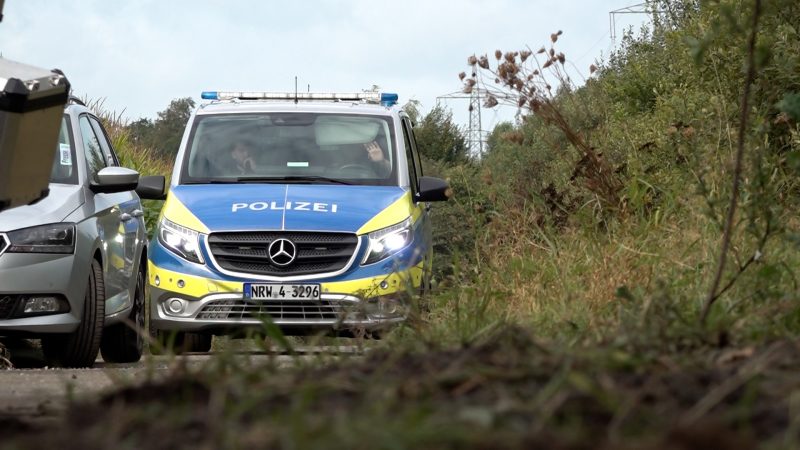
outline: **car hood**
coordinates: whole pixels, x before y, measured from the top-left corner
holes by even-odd
[[[61,222],[84,202],[84,196],[82,187],[77,185],[49,184],[50,191],[47,197],[34,204],[16,207],[0,212],[0,232],[25,228],[38,225]]]
[[[228,185],[183,185],[171,187],[170,195],[182,205],[173,211],[171,205],[165,206],[165,215],[171,220],[181,223],[181,215],[194,217],[206,228],[203,232],[269,230],[335,231],[342,232],[372,231],[362,229],[370,220],[409,193],[407,189],[396,187],[342,185],[271,184],[232,184]]]

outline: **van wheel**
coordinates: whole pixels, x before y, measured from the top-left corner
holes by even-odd
[[[140,361],[143,352],[144,342],[143,334],[145,327],[145,306],[144,273],[140,267],[137,277],[131,312],[128,317],[129,323],[120,323],[112,325],[104,330],[101,345],[101,355],[105,361],[115,363],[128,363]]]
[[[172,353],[177,354],[200,352],[209,352],[211,349],[213,335],[205,333],[174,332],[158,330],[150,332],[154,342],[150,347],[151,354],[156,355]]]
[[[82,318],[77,330],[69,334],[48,336],[42,339],[42,347],[45,358],[48,364],[72,368],[92,367],[98,354],[102,337],[105,313],[105,289],[102,268],[98,260],[92,260],[85,297]]]
[[[181,349],[185,352],[209,352],[211,349],[213,335],[206,333],[184,333]]]

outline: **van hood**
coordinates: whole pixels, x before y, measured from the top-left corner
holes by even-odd
[[[228,184],[224,185],[181,185],[172,187],[169,193],[187,209],[184,214],[189,213],[208,229],[204,232],[235,231],[278,230],[357,232],[371,219],[408,194],[408,189],[396,187],[348,185],[292,184]],[[181,218],[171,215],[171,208],[165,208],[166,217],[179,223]]]
[[[13,208],[0,212],[0,233],[39,225],[61,222],[71,213],[81,206],[84,201],[84,195],[82,185],[49,184],[49,195],[33,205],[26,205]]]

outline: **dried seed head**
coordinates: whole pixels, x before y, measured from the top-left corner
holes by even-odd
[[[591,64],[589,68],[590,72],[590,74],[592,74],[598,70],[598,68],[595,64]]]
[[[538,76],[540,73],[538,69],[536,69],[533,71],[533,75],[534,75]]]
[[[545,52],[546,50],[544,46],[542,46],[537,52],[537,54],[541,54]]]
[[[553,33],[550,35],[551,41],[552,43],[556,43],[558,39],[558,33]]]
[[[476,56],[475,55],[471,55],[468,59],[468,65],[473,66],[476,64],[477,64],[478,60]]]
[[[498,105],[498,101],[497,100],[494,96],[490,95],[486,98],[486,99],[484,103],[484,107],[488,108],[492,108]]]
[[[463,89],[463,93],[469,94],[472,93],[474,87],[468,84],[466,85],[465,85]],[[471,108],[470,109],[471,111]]]
[[[459,76],[459,79],[463,81],[466,76],[466,73],[462,71],[458,76]]]
[[[558,61],[563,65],[565,64],[565,55],[562,51],[562,53],[559,53],[557,56]]]
[[[532,53],[531,51],[522,51],[521,50],[520,55],[521,62],[525,62],[527,59]]]
[[[481,56],[478,63],[479,67],[484,68],[482,69],[487,69],[489,68],[489,64],[488,59],[486,55],[482,55],[484,56]]]
[[[466,80],[466,85],[471,87],[475,85],[476,84],[476,80],[473,78],[471,78]]]
[[[507,52],[504,56],[505,60],[510,63],[514,63],[515,61],[515,54],[511,52]]]
[[[528,102],[528,100],[525,96],[521,96],[518,101],[518,107],[522,107],[523,106]]]
[[[502,56],[502,51],[498,49],[498,50],[495,51],[495,57],[498,61]]]
[[[549,54],[552,58],[555,54],[555,51],[552,47],[549,51]]]
[[[545,69],[551,66],[554,60],[550,59],[544,63],[542,67]]]
[[[499,83],[498,84],[500,83],[500,79],[499,78],[495,78],[495,83]]]

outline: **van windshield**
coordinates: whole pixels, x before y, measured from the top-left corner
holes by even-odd
[[[383,116],[355,115],[323,113],[281,113],[196,115],[183,160],[181,184],[258,182],[271,183],[332,183],[370,185],[396,185],[397,174],[394,130],[390,118]]]

